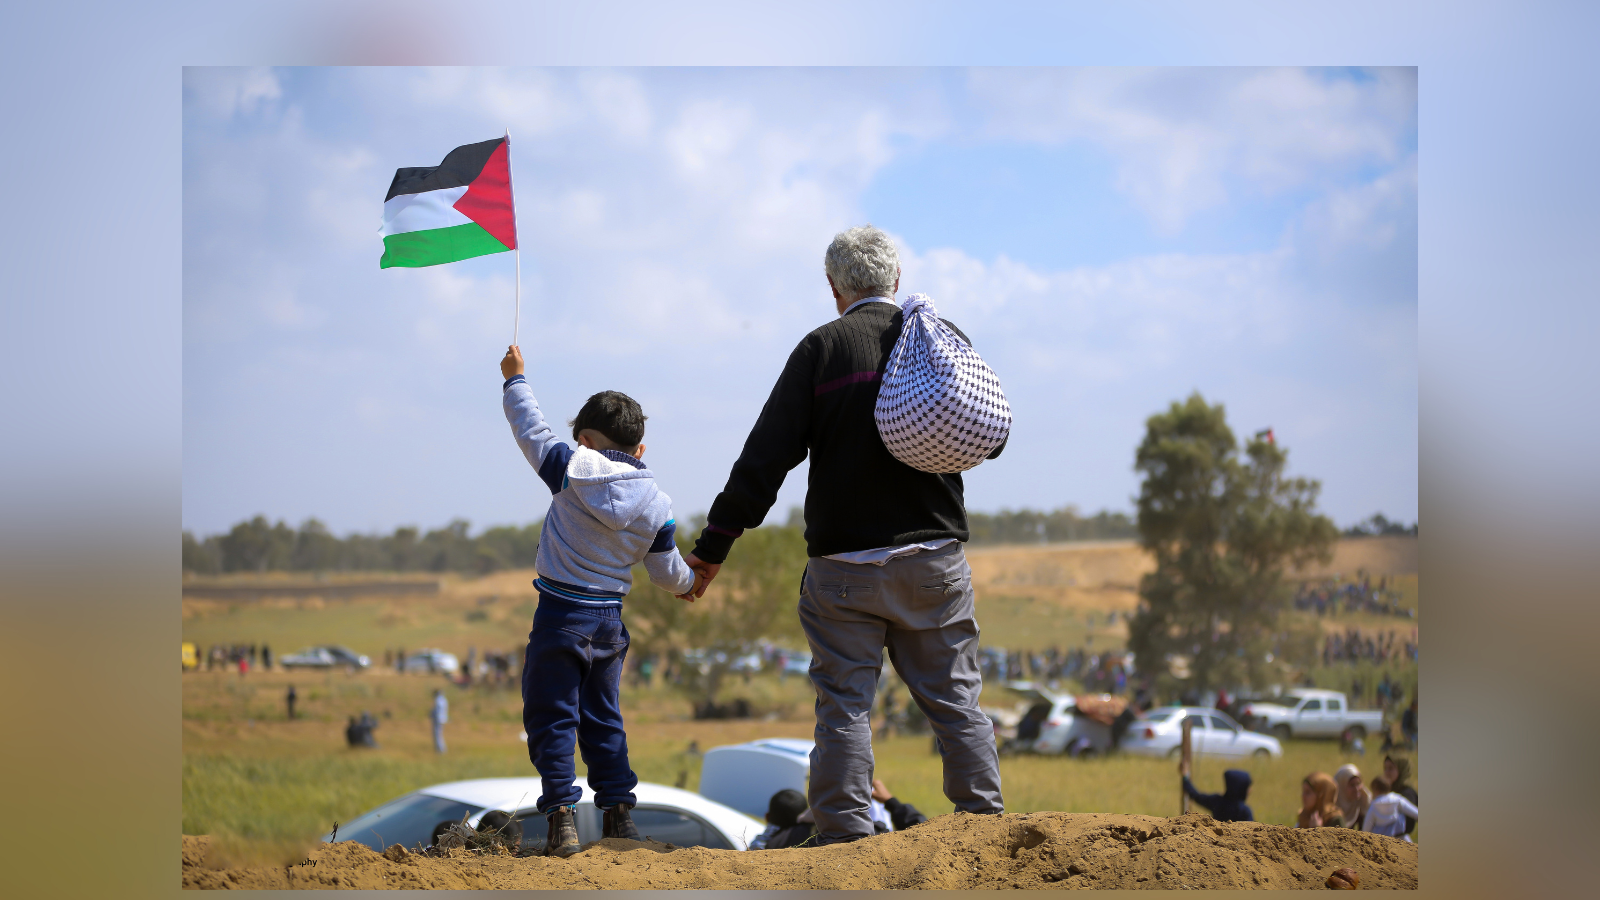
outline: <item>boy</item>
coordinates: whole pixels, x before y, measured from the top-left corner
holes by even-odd
[[[1367,809],[1361,829],[1370,833],[1394,837],[1410,842],[1411,838],[1407,832],[1407,818],[1414,820],[1419,817],[1418,808],[1407,798],[1394,790],[1393,786],[1384,776],[1373,780],[1371,790],[1373,797]]]
[[[1191,781],[1188,773],[1180,763],[1179,770],[1183,777],[1182,786],[1185,793],[1198,804],[1211,812],[1216,820],[1224,822],[1253,821],[1253,812],[1246,802],[1252,779],[1249,773],[1242,770],[1230,769],[1223,773],[1225,792],[1219,795],[1200,793]]]
[[[536,561],[538,601],[523,669],[524,720],[530,758],[542,778],[543,793],[536,806],[548,819],[547,855],[567,858],[580,851],[574,813],[582,791],[574,785],[573,746],[576,737],[598,807],[604,811],[603,837],[641,839],[630,815],[637,778],[629,766],[618,692],[629,638],[621,619],[622,598],[631,587],[631,568],[642,561],[652,583],[686,600],[699,585],[676,548],[670,498],[659,490],[642,460],[645,416],[637,403],[620,392],[606,391],[591,396],[571,423],[577,449],[555,439],[526,381],[520,348],[512,345],[501,362],[504,411],[520,449],[554,496],[541,531]]]

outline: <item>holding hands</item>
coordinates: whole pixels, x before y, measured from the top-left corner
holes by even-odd
[[[687,593],[676,596],[691,603],[697,599],[704,596],[706,589],[720,570],[720,564],[707,563],[699,559],[695,554],[691,553],[685,559],[686,564],[695,572],[696,576],[694,585]]]

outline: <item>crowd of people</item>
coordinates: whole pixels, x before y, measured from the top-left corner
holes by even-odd
[[[205,670],[237,670],[242,674],[257,668],[269,670],[273,667],[273,655],[269,646],[265,644],[251,644],[215,644],[208,647],[201,659],[201,667]]]
[[[1301,807],[1296,815],[1296,826],[1300,828],[1343,827],[1410,841],[1418,818],[1418,794],[1410,779],[1410,759],[1390,755],[1383,758],[1383,775],[1373,780],[1370,787],[1364,784],[1360,771],[1354,764],[1343,765],[1332,776],[1320,771],[1307,774],[1301,782]],[[1220,821],[1255,821],[1247,801],[1252,779],[1248,772],[1231,768],[1223,773],[1225,789],[1222,794],[1207,794],[1199,791],[1191,781],[1186,765],[1179,763],[1184,793]]]
[[[1293,598],[1293,608],[1302,611],[1312,611],[1321,616],[1360,612],[1370,614],[1409,618],[1416,618],[1416,609],[1400,606],[1400,592],[1389,589],[1387,577],[1381,578],[1377,586],[1372,585],[1370,576],[1362,575],[1360,581],[1344,582],[1339,575],[1320,583],[1307,582],[1302,584]]]
[[[1403,639],[1397,631],[1368,633],[1352,626],[1343,631],[1330,634],[1325,639],[1322,654],[1323,665],[1327,666],[1335,663],[1364,661],[1382,664],[1393,662],[1417,663],[1418,657],[1417,629],[1413,628],[1410,635]]]
[[[1064,650],[1058,646],[1051,646],[1042,650],[1008,650],[992,647],[980,648],[980,669],[985,679],[1002,681],[1031,680],[1048,684],[1070,679],[1077,679],[1089,693],[1123,693],[1133,672],[1132,655],[1125,652],[1096,652],[1090,647],[1081,647]]]

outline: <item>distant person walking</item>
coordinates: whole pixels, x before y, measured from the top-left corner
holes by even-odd
[[[261,662],[263,671],[271,671],[273,663],[273,659],[270,647],[264,643],[261,648]]]
[[[962,476],[921,471],[892,456],[879,430],[874,411],[892,351],[903,329],[905,314],[894,298],[901,278],[897,250],[889,235],[869,225],[840,232],[825,251],[824,266],[839,317],[808,333],[792,352],[711,510],[688,563],[709,583],[744,530],[762,525],[788,472],[810,456],[810,471],[804,511],[808,557],[797,610],[813,656],[810,674],[818,698],[808,793],[820,845],[852,841],[873,835],[871,717],[884,649],[911,696],[906,709],[920,709],[933,729],[944,764],[944,791],[957,810],[985,815],[1004,812],[992,724],[977,702],[982,687],[971,573],[960,544],[970,538]]]
[[[430,713],[435,750],[439,754],[443,754],[447,751],[443,733],[443,727],[448,721],[448,702],[442,690],[436,689],[434,693],[434,698]]]
[[[290,683],[286,695],[287,718],[293,721],[296,717],[296,709],[297,693],[294,685]]]

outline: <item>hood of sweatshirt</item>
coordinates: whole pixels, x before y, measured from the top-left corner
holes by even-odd
[[[1249,790],[1253,782],[1249,773],[1243,770],[1231,769],[1223,773],[1224,787],[1225,785],[1224,798],[1231,800],[1241,802],[1245,801]]]
[[[579,446],[569,462],[566,474],[568,488],[587,511],[612,530],[621,530],[645,511],[659,493],[653,474],[640,460],[616,451],[597,451]]]

